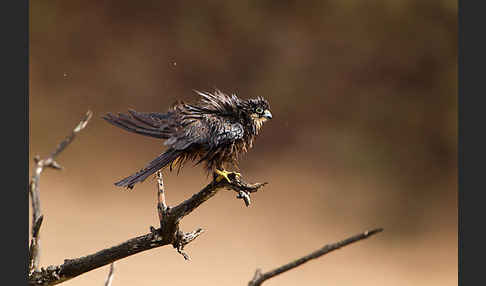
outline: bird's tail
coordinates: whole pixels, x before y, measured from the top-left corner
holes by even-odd
[[[119,181],[115,183],[116,186],[125,187],[132,189],[135,184],[143,181],[151,175],[168,165],[178,158],[181,153],[179,150],[170,149],[165,152],[152,161],[145,167],[136,173]]]

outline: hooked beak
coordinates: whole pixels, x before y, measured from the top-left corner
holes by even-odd
[[[268,119],[272,119],[272,115],[270,111],[268,109],[264,111],[263,117],[267,118]]]

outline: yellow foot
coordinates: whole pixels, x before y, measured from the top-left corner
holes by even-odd
[[[241,174],[237,172],[232,172],[224,170],[220,170],[216,169],[215,172],[218,176],[215,179],[215,181],[219,183],[220,181],[224,179],[229,183],[231,183],[231,178],[230,180],[229,175],[233,174],[238,177],[241,177]]]

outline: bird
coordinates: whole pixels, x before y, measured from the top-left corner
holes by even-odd
[[[136,183],[142,182],[154,173],[167,167],[171,170],[178,168],[178,173],[187,161],[195,162],[195,166],[202,163],[208,175],[212,173],[217,183],[224,179],[231,184],[230,174],[241,176],[239,172],[227,171],[227,168],[233,167],[239,170],[238,163],[239,158],[251,148],[264,123],[273,117],[267,100],[260,96],[250,99],[242,99],[234,93],[230,95],[215,88],[214,92],[205,92],[193,90],[200,97],[197,102],[190,104],[181,101],[173,105],[166,113],[152,112],[139,112],[128,108],[128,114],[124,113],[113,114],[109,112],[102,117],[108,122],[115,126],[130,132],[165,140],[163,144],[168,148],[139,171],[115,183],[116,186],[132,189]]]

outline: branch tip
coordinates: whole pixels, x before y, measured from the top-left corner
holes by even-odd
[[[91,118],[93,114],[91,110],[88,110],[84,117],[78,124],[74,129],[73,132],[76,133],[77,133],[86,127],[87,124]]]
[[[370,236],[380,232],[384,231],[384,228],[375,228],[377,229],[368,230],[364,232],[365,237],[366,236]]]
[[[250,207],[248,206],[252,203],[251,202],[250,194],[244,191],[239,191],[238,195],[235,197],[238,199],[243,199],[245,203],[246,207]]]

